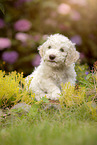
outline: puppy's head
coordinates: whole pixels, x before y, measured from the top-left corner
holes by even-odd
[[[39,47],[39,51],[40,55],[45,63],[47,63],[47,65],[49,65],[53,67],[57,67],[65,65],[67,66],[75,62],[76,62],[79,57],[79,53],[76,51],[75,44],[74,44],[66,37],[62,35],[58,34],[53,34],[55,35],[51,35],[44,44]]]

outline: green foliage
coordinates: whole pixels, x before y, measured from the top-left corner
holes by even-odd
[[[15,104],[22,102],[24,102],[28,104],[32,104],[34,103],[36,104],[47,103],[49,102],[47,98],[46,97],[42,97],[42,99],[40,101],[36,102],[35,99],[35,95],[31,92],[29,93],[26,88],[27,87],[29,87],[30,81],[29,82],[28,86],[26,85],[25,78],[23,78],[23,73],[17,73],[16,71],[12,72],[7,75],[6,75],[4,71],[0,70],[0,107],[6,108],[7,107],[11,107]]]
[[[97,62],[94,63],[94,68],[93,66],[92,70],[88,71],[90,70],[86,71],[87,75],[85,74],[85,70],[86,70],[83,66],[84,70],[83,68],[80,74],[79,72],[78,75],[79,83],[80,87],[85,87],[86,91],[86,95],[88,99],[88,100],[97,102]],[[84,72],[84,76],[83,74]],[[86,65],[85,66],[86,68]]]
[[[76,91],[75,86],[71,86],[71,84],[70,83],[66,83],[64,86],[62,83],[62,91],[60,99],[60,102],[61,106],[66,105],[67,109],[69,107],[73,107],[77,105],[78,106],[84,103],[85,101],[85,97],[86,93],[85,95],[85,89],[83,88],[77,89]]]
[[[30,93],[30,95],[25,88],[25,79],[23,77],[23,73],[19,74],[21,73],[12,72],[7,75],[6,76],[5,72],[2,72],[0,69],[0,107],[10,107],[15,104],[19,102],[24,102],[30,104],[32,104],[34,101],[34,94]]]
[[[3,4],[0,3],[0,12],[1,10],[3,14],[5,14],[5,10]]]
[[[97,101],[96,98],[95,100],[93,94],[88,96],[87,93],[88,90],[84,87],[80,87],[79,89],[75,89],[75,88],[73,85],[72,87],[70,83],[66,83],[64,86],[62,83],[62,91],[60,99],[59,99],[61,107],[64,108],[64,105],[67,109],[72,108],[70,109],[74,108],[78,108],[77,109],[84,107],[84,108],[86,111],[87,112],[89,111],[90,113],[90,117],[92,114],[92,118],[95,120],[97,120],[97,105],[95,101]],[[97,93],[95,94],[96,96],[97,98]]]
[[[90,74],[88,69],[88,74],[86,73],[85,75],[85,72],[87,72],[86,68],[89,68],[86,65],[82,66],[76,66],[76,68],[78,75],[77,80],[78,78],[78,83],[76,86],[76,87],[71,85],[70,83],[63,84],[61,85],[62,89],[61,95],[59,99],[59,103],[61,107],[62,108],[66,108],[67,110],[71,108],[71,109],[75,108],[79,109],[80,108],[84,108],[88,114],[88,111],[94,120],[95,120],[97,116],[97,64],[95,63],[96,64],[93,69],[91,73],[90,71]],[[11,106],[20,102],[23,102],[27,104],[34,104],[39,106],[50,103],[50,99],[49,101],[46,97],[47,96],[43,97],[40,101],[35,101],[35,96],[32,92],[28,92],[25,88],[30,86],[26,86],[25,82],[25,78],[23,78],[23,73],[19,74],[21,73],[13,72],[6,75],[5,72],[0,71],[0,106],[3,108],[9,107],[10,108]]]
[[[97,62],[95,62],[94,66],[91,72],[89,72],[89,68],[87,71],[88,66],[86,65],[80,66],[76,66],[77,73],[78,75],[77,77],[78,81],[78,85],[77,83],[76,88],[69,83],[66,83],[64,86],[62,83],[62,89],[61,96],[59,100],[62,107],[71,108],[76,107],[76,108],[80,107],[84,105],[88,110],[89,108],[90,114],[92,114],[92,119],[97,119]]]

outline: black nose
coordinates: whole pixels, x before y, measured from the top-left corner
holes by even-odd
[[[51,55],[48,57],[52,60],[54,60],[56,56],[55,55]]]

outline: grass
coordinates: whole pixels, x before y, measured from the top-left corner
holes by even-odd
[[[80,107],[69,109],[63,108],[65,109],[59,110],[54,110],[53,108],[49,110],[44,110],[37,105],[33,105],[29,113],[25,114],[19,111],[19,112],[14,111],[9,115],[1,119],[0,128],[0,145],[22,145],[20,144],[27,145],[65,145],[63,144],[70,145],[96,145],[97,143],[97,124],[90,114],[90,112],[86,111],[86,109],[84,105]]]
[[[61,96],[59,100],[59,107],[51,108],[45,105],[49,105],[48,102],[51,103],[47,98],[43,97],[42,100],[37,102],[33,93],[28,93],[25,87],[25,78],[23,78],[23,74],[20,74],[16,72],[12,72],[7,75],[2,71],[0,71],[0,127],[0,145],[22,145],[20,144],[27,145],[97,145],[97,62],[96,62],[93,69],[92,73],[88,71],[89,75],[86,75],[86,70],[87,70],[85,66],[77,66],[78,77],[77,75],[78,85],[77,83],[76,87],[72,86],[68,83],[62,86],[62,91]],[[16,109],[11,109],[12,106],[18,103],[18,102],[23,103],[30,104],[31,106],[30,110],[28,113],[20,108]],[[43,109],[43,105],[45,106]]]

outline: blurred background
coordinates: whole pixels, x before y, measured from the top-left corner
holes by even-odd
[[[7,72],[15,70],[19,72],[24,72],[25,76],[29,74],[33,71],[33,68],[38,66],[40,62],[40,57],[38,53],[38,46],[42,44],[47,38],[50,34],[60,33],[68,37],[72,42],[76,43],[76,47],[77,49],[80,53],[80,64],[82,64],[86,63],[90,66],[94,65],[93,64],[97,59],[97,0],[0,0],[0,69],[4,70]]]

